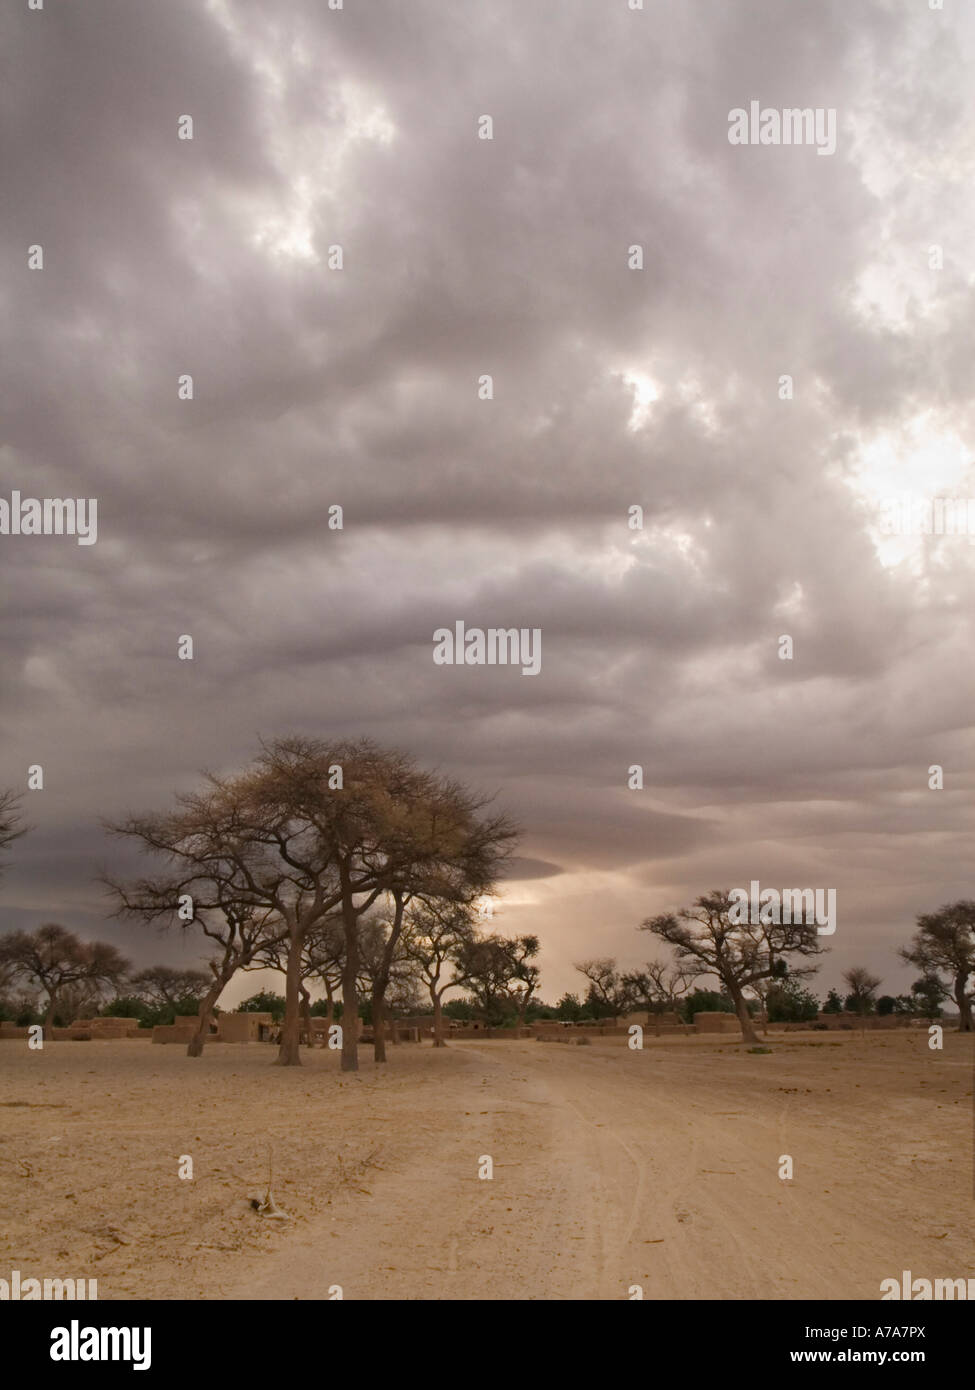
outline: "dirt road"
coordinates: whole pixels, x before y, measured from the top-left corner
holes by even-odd
[[[429,1148],[398,1162],[394,1148],[360,1191],[343,1192],[326,1221],[261,1264],[258,1283],[249,1274],[230,1290],[239,1297],[323,1297],[337,1283],[346,1298],[624,1299],[639,1285],[645,1298],[878,1298],[880,1281],[907,1268],[924,1275],[975,1276],[972,1241],[971,1063],[961,1052],[928,1054],[921,1039],[869,1040],[833,1046],[778,1045],[773,1055],[751,1055],[736,1047],[706,1052],[531,1044],[459,1045],[437,1097],[441,1123],[431,1127]],[[355,1228],[357,1255],[337,1257],[347,1222]],[[779,1178],[780,1156],[792,1155],[795,1177]],[[477,1177],[483,1155],[494,1160],[491,1180]],[[901,1076],[905,1092],[896,1096],[893,1071]]]
[[[884,1277],[974,1278],[972,1040],[946,1033],[944,1052],[930,1051],[920,1032],[772,1038],[772,1054],[752,1054],[728,1039],[651,1039],[643,1052],[608,1043],[462,1042],[443,1050],[401,1044],[379,1068],[364,1047],[360,1073],[342,1076],[335,1053],[305,1052],[302,1068],[274,1068],[272,1049],[256,1045],[215,1045],[195,1060],[178,1048],[139,1043],[61,1043],[36,1054],[9,1042],[0,1048],[0,1265],[28,1276],[98,1277],[99,1298],[328,1298],[337,1285],[346,1299],[626,1299],[637,1285],[648,1299],[878,1298]],[[273,1154],[275,1198],[293,1219],[278,1226],[256,1216],[248,1199],[263,1192],[269,1152]],[[793,1161],[793,1179],[778,1176],[783,1154]]]

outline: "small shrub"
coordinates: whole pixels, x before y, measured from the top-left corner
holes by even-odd
[[[771,1054],[773,1050],[771,1048],[763,1046],[757,1046],[755,1047],[751,1047],[747,1049],[748,1052],[754,1054]]]

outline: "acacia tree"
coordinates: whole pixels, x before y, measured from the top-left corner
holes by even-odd
[[[369,950],[366,956],[366,976],[371,996],[374,1060],[381,1063],[387,1061],[385,1044],[386,1008],[386,994],[393,976],[398,955],[402,957],[401,942],[405,911],[412,898],[410,888],[399,882],[390,892],[392,911],[378,924],[380,931],[372,933]]]
[[[326,1026],[330,1027],[334,1021],[335,999],[341,987],[344,970],[345,941],[341,918],[335,916],[325,919],[313,929],[306,943],[305,952],[308,969],[302,973],[304,979],[314,979],[322,984],[327,1000]]]
[[[0,852],[7,850],[12,843],[25,834],[28,828],[23,821],[21,813],[22,796],[11,789],[0,791]]]
[[[167,871],[128,883],[103,874],[103,881],[116,903],[115,914],[168,928],[175,922],[184,932],[196,927],[217,949],[208,962],[210,985],[199,1001],[197,1031],[188,1043],[187,1056],[202,1056],[217,1000],[239,969],[245,969],[268,942],[285,935],[286,927],[277,911],[278,900],[283,897],[283,873],[241,833],[246,803],[237,790],[212,778],[206,792],[178,797],[175,812],[131,817],[107,827],[115,836],[135,840],[142,848],[166,861]]]
[[[955,903],[942,906],[937,912],[917,915],[918,930],[909,946],[899,952],[902,959],[922,970],[922,978],[929,979],[948,977],[952,997],[959,1011],[959,1032],[973,1032],[972,1008],[975,1001],[975,988],[969,989],[969,983],[975,976],[975,901],[961,900]]]
[[[644,920],[638,929],[647,931],[674,947],[677,961],[695,965],[699,974],[717,976],[734,1004],[744,1041],[760,1042],[745,1003],[745,991],[761,981],[780,976],[788,956],[811,957],[822,953],[815,925],[796,923],[764,923],[759,925],[738,921],[739,912],[728,891],[714,890],[675,914],[663,914]],[[799,978],[813,974],[818,967],[790,968],[792,976]]]
[[[424,1003],[422,995],[422,982],[413,961],[401,960],[391,978],[386,1001],[390,1014],[394,1019],[400,1015],[415,1016],[422,1010]],[[392,1036],[396,1042],[395,1029]]]
[[[385,1061],[385,999],[395,961],[403,959],[402,939],[407,909],[414,903],[452,904],[471,912],[495,891],[498,875],[518,832],[508,818],[502,815],[483,815],[487,800],[473,796],[456,781],[428,776],[412,789],[405,835],[401,829],[391,844],[386,883],[387,927],[384,944],[372,974],[372,1008],[375,1061]]]
[[[174,871],[163,878],[143,880],[132,888],[106,879],[125,911],[133,911],[147,919],[172,917],[181,901],[189,902],[190,919],[221,945],[221,956],[211,963],[215,986],[200,1009],[210,1008],[235,971],[251,964],[262,949],[276,941],[286,940],[286,1014],[276,1063],[299,1066],[300,993],[302,952],[308,932],[338,906],[342,898],[333,851],[313,813],[322,760],[309,767],[301,762],[299,740],[266,745],[253,767],[233,778],[207,774],[204,791],[178,797],[175,813],[135,817],[110,827],[115,833],[137,839],[148,850],[166,857]],[[199,1055],[203,1041],[193,1040],[191,1055]]]
[[[642,971],[631,972],[623,976],[623,981],[634,999],[640,1001],[647,1011],[648,1024],[653,1021],[656,1035],[660,1034],[662,1014],[666,1012],[678,1013],[680,1002],[697,981],[699,972],[692,967],[681,967],[662,962],[648,962]]]
[[[13,973],[32,985],[42,988],[47,994],[46,1014],[44,1027],[45,1037],[49,1039],[59,1002],[68,989],[83,987],[88,991],[116,986],[124,979],[130,964],[112,944],[100,941],[84,942],[75,934],[57,924],[49,923],[42,926],[32,933],[21,931],[10,933],[0,940],[0,962],[12,968]]]
[[[26,1026],[33,1023],[38,1012],[38,999],[36,994],[21,989],[18,993],[0,994],[0,1021],[8,1020],[20,1026]]]
[[[541,969],[533,962],[540,949],[540,940],[536,935],[526,934],[510,940],[507,947],[509,959],[511,963],[509,991],[514,998],[518,1027],[524,1027],[527,1010],[540,982]]]
[[[379,748],[369,740],[330,745],[317,740],[291,738],[265,745],[256,765],[255,782],[266,828],[254,817],[248,833],[276,849],[311,895],[305,916],[293,915],[288,934],[287,1008],[281,1046],[297,1048],[298,1008],[302,947],[308,933],[334,910],[340,917],[344,932],[342,1070],[357,1070],[358,1006],[360,983],[360,922],[384,893],[395,903],[392,929],[372,987],[378,1058],[384,1060],[383,1002],[405,906],[416,893],[429,891],[476,892],[488,887],[515,831],[503,816],[480,816],[484,804],[453,783],[420,770],[407,754]],[[274,810],[272,833],[267,834],[268,803]]]
[[[414,900],[445,899],[468,904],[494,889],[496,877],[517,833],[507,816],[484,813],[488,801],[473,795],[455,781],[419,771],[406,755],[379,751],[366,742],[356,746],[360,764],[352,783],[366,805],[366,816],[360,817],[359,842],[348,855],[379,883],[387,905],[387,930],[378,955],[371,964],[370,977],[375,1061],[385,1062],[385,998],[398,956],[406,910]],[[350,957],[354,944],[348,898],[344,898],[342,908],[346,929],[346,968],[343,980],[343,1011],[351,1007],[354,1018],[358,999],[349,995],[358,982]],[[375,898],[372,894],[357,908],[361,917]]]
[[[845,1002],[846,1008],[863,1018],[874,1009],[876,991],[881,982],[880,978],[872,975],[865,967],[857,966],[844,971],[842,977],[849,991]]]
[[[444,902],[433,899],[412,905],[404,935],[404,949],[416,966],[421,979],[428,990],[433,1008],[433,1047],[446,1046],[443,1023],[443,998],[448,990],[465,986],[469,982],[460,961],[463,950],[476,939],[475,916],[470,906],[450,901]]]
[[[314,972],[307,948],[312,933],[325,924],[341,923],[343,938],[341,955],[343,1012],[342,1070],[358,1069],[359,996],[363,981],[360,925],[381,895],[397,884],[414,860],[424,858],[424,800],[435,786],[434,778],[417,770],[408,755],[379,748],[368,740],[330,745],[319,740],[290,738],[265,745],[258,759],[254,781],[265,824],[255,819],[249,833],[266,847],[273,846],[295,876],[291,881],[306,894],[304,911],[281,914],[288,920],[286,963],[286,1009],[281,1046],[283,1062],[298,1062],[299,1010],[301,999],[310,1037],[309,998],[304,982]],[[389,974],[389,961],[378,972],[379,1013]],[[382,1019],[376,1036],[382,1037]]]
[[[540,970],[533,962],[541,944],[536,936],[530,935],[509,939],[492,935],[472,939],[461,944],[455,956],[460,972],[468,983],[476,1003],[489,1023],[498,1023],[514,1011],[520,1027],[524,1021],[526,1011],[540,978]]]
[[[278,1057],[279,1065],[298,1065],[303,961],[309,934],[332,914],[339,915],[344,933],[342,1070],[358,1069],[359,921],[383,893],[428,886],[448,862],[473,881],[487,873],[514,832],[502,817],[478,818],[481,804],[453,785],[417,769],[408,755],[379,748],[368,740],[331,744],[308,738],[288,738],[265,743],[251,768],[233,778],[208,775],[204,792],[181,797],[172,815],[133,818],[112,829],[140,840],[145,848],[164,855],[179,872],[162,881],[147,881],[151,907],[172,913],[181,894],[191,897],[195,919],[207,912],[229,912],[255,927],[246,947],[252,961],[261,941],[280,935],[286,943],[286,1008]],[[230,952],[229,969],[248,963],[240,951]],[[120,884],[112,889],[125,900]],[[130,894],[139,909],[139,893]]]
[[[415,1000],[419,981],[416,965],[407,953],[402,932],[395,932],[395,919],[387,912],[365,919],[361,925],[360,986],[362,992],[369,995],[374,1042],[375,1061],[386,1061],[385,1039],[386,1023],[391,1009],[406,1007]],[[391,1034],[395,1041],[395,1028]]]
[[[499,1023],[503,1020],[508,999],[508,984],[510,965],[502,940],[498,935],[474,937],[462,943],[456,953],[459,969],[468,984],[475,1005],[488,1024]]]
[[[198,908],[193,919],[207,938],[219,948],[207,962],[210,971],[209,984],[199,999],[197,1028],[187,1047],[187,1056],[201,1056],[210,1031],[218,999],[239,970],[247,970],[268,941],[282,938],[284,928],[273,913],[232,901],[218,907]]]
[[[910,996],[899,996],[904,1001],[905,1007],[904,1011],[921,1017],[930,1018],[941,1017],[942,1011],[939,1005],[951,995],[940,976],[925,974],[912,983]]]
[[[131,976],[129,983],[134,997],[153,1008],[174,1007],[183,1001],[198,996],[210,983],[210,976],[200,970],[172,968],[164,965],[156,965],[142,970]]]
[[[333,1023],[335,994],[341,984],[344,956],[344,937],[340,917],[333,913],[314,924],[303,934],[300,950],[299,983],[299,1013],[307,1047],[313,1046],[309,981],[324,983],[328,1002],[327,1027]],[[241,968],[245,970],[275,970],[287,976],[290,942],[285,934],[261,943],[252,961]]]
[[[626,983],[627,978],[618,972],[616,958],[605,957],[589,959],[573,963],[573,968],[584,975],[591,982],[591,996],[614,1018],[627,1013],[632,999],[632,990],[630,985]]]
[[[0,792],[0,852],[5,851],[12,843],[26,832],[20,813],[21,795],[9,789]],[[0,951],[0,996],[14,980],[16,973],[13,963],[4,960]],[[0,862],[0,873],[3,867]]]
[[[111,991],[106,982],[81,980],[65,984],[58,992],[55,1024],[59,1018],[64,1024],[96,1017],[106,1001],[106,997]]]

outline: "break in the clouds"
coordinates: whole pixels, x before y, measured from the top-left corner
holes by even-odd
[[[958,536],[886,536],[880,521],[892,496],[975,497],[971,384],[975,20],[967,7],[877,0],[646,1],[641,11],[620,0],[349,0],[337,11],[316,0],[47,1],[2,12],[3,392],[0,495],[97,499],[97,545],[57,535],[0,535],[3,575],[2,785],[25,785],[29,764],[45,767],[3,889],[9,923],[59,920],[118,938],[145,963],[172,948],[105,922],[93,874],[118,851],[97,829],[100,816],[163,806],[204,767],[231,769],[252,755],[259,734],[371,735],[492,792],[526,829],[496,925],[541,933],[545,997],[576,987],[570,960],[596,952],[640,960],[636,922],[713,887],[760,881],[831,884],[841,906],[822,985],[858,961],[904,987],[892,950],[919,912],[970,892],[973,546]],[[545,660],[533,681],[506,666],[437,666],[431,636],[458,623],[542,632]],[[763,108],[836,111],[835,150],[729,142],[729,112]],[[928,790],[929,765],[944,765],[944,791]],[[193,636],[194,661],[176,658],[182,635]]]

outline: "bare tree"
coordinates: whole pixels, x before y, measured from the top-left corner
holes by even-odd
[[[420,1013],[424,1004],[422,993],[423,984],[414,961],[403,959],[397,963],[397,967],[391,979],[386,1001],[390,1018],[395,1022],[396,1018],[402,1015],[413,1016]],[[395,1028],[393,1035],[395,1041]]]
[[[96,1016],[105,1002],[111,986],[104,982],[81,981],[67,984],[58,992],[57,1010],[62,1019],[73,1021],[89,1019]]]
[[[646,919],[639,927],[673,946],[678,962],[693,963],[699,974],[717,976],[734,1003],[744,1040],[758,1043],[759,1039],[748,1012],[744,992],[758,982],[781,974],[786,957],[793,955],[808,957],[822,954],[815,925],[787,923],[758,926],[737,921],[731,914],[734,906],[729,891],[714,890],[676,914],[665,914]],[[790,970],[795,978],[815,973],[817,966]]]
[[[653,1021],[656,1035],[660,1035],[661,1015],[666,1012],[678,1012],[681,999],[696,983],[699,972],[692,967],[675,966],[664,962],[648,962],[642,971],[630,972],[622,977],[633,998],[641,1002],[647,1011],[649,1025]]]
[[[510,979],[509,990],[515,1002],[518,1026],[524,1027],[527,1010],[540,982],[541,969],[533,962],[540,949],[540,940],[536,935],[526,934],[510,940],[507,947],[510,963]]]
[[[175,814],[133,818],[112,829],[167,857],[178,872],[163,883],[147,884],[153,902],[165,896],[171,913],[180,894],[191,895],[195,912],[228,912],[251,923],[258,932],[281,932],[286,942],[286,1010],[277,1062],[298,1066],[303,958],[309,933],[332,914],[340,914],[345,938],[342,988],[344,1013],[342,1070],[357,1070],[359,947],[359,921],[383,893],[433,887],[449,869],[471,884],[494,865],[514,831],[502,817],[479,817],[482,804],[454,785],[420,771],[406,754],[380,749],[368,740],[333,745],[304,737],[265,742],[252,768],[235,777],[208,776],[204,792],[179,798]],[[238,953],[230,963],[237,969],[243,963]]]
[[[284,1066],[298,1064],[299,991],[301,950],[306,932],[339,902],[330,856],[305,815],[286,801],[275,781],[252,770],[233,779],[207,775],[205,791],[179,796],[175,812],[133,817],[108,827],[116,835],[133,839],[168,863],[169,872],[128,885],[105,876],[105,882],[119,903],[118,912],[151,921],[197,927],[218,946],[218,953],[209,963],[214,982],[201,1003],[199,1028],[187,1051],[192,1057],[201,1055],[214,1005],[235,972],[251,964],[261,949],[276,939],[289,940],[288,1019],[277,1061]]]
[[[607,1010],[609,1015],[615,1018],[626,1013],[632,1000],[632,992],[624,976],[618,972],[616,958],[605,957],[589,959],[573,963],[573,968],[584,975],[590,982],[593,996]]]
[[[42,926],[32,933],[20,931],[8,934],[0,940],[0,962],[12,967],[17,976],[44,990],[47,996],[45,1027],[45,1036],[49,1038],[61,997],[68,987],[86,986],[90,989],[102,986],[117,986],[128,972],[129,963],[112,944],[98,941],[85,942],[62,926],[51,923]]]
[[[23,821],[21,813],[22,795],[9,789],[0,791],[0,852],[5,851],[15,841],[27,832],[29,828]]]
[[[486,801],[475,797],[455,782],[431,776],[415,788],[410,810],[412,822],[408,837],[400,839],[388,868],[386,895],[388,928],[381,955],[372,976],[372,1003],[375,1061],[386,1061],[384,1019],[386,994],[396,961],[404,958],[401,940],[407,908],[414,902],[452,903],[467,909],[494,892],[497,877],[517,832],[504,815],[482,816]],[[400,985],[404,977],[400,966]]]
[[[182,1001],[199,995],[210,983],[210,976],[199,970],[173,968],[163,965],[156,965],[142,970],[131,976],[129,983],[136,998],[153,1007],[173,1007]]]
[[[131,818],[108,828],[116,835],[136,840],[145,850],[168,861],[168,872],[127,883],[103,874],[103,881],[116,902],[115,915],[169,928],[175,923],[183,931],[198,929],[216,949],[208,962],[210,983],[199,1003],[197,1030],[187,1046],[187,1056],[202,1056],[217,1000],[238,970],[246,968],[269,941],[285,936],[287,929],[274,907],[283,875],[275,876],[275,866],[239,833],[232,798],[211,788],[208,794],[180,797],[176,813]]]
[[[456,954],[459,971],[469,986],[474,1001],[486,1022],[490,1024],[503,1022],[508,999],[508,984],[510,977],[510,964],[503,941],[498,935],[474,936],[460,944]]]
[[[491,935],[464,941],[457,950],[455,957],[460,972],[467,982],[475,999],[488,1023],[497,1023],[514,1013],[520,1026],[524,1021],[526,1011],[540,978],[540,969],[533,963],[540,944],[537,936],[527,935],[511,939]]]
[[[14,993],[5,993],[0,996],[0,1005],[7,1016],[15,1021],[23,1018],[30,1019],[37,1014],[39,1000],[37,995],[21,989]]]
[[[446,1045],[443,1023],[443,997],[449,989],[462,987],[469,982],[458,959],[465,947],[471,945],[476,938],[475,915],[471,907],[455,903],[430,900],[412,905],[404,935],[405,949],[418,968],[422,980],[428,990],[433,1007],[433,1045],[440,1048]]]
[[[899,952],[902,959],[921,968],[923,976],[939,978],[945,974],[950,980],[952,997],[959,1011],[959,1032],[973,1032],[972,1012],[975,1001],[975,988],[969,988],[969,983],[975,976],[975,902],[966,899],[941,907],[937,912],[917,916],[918,930],[909,946]]]
[[[312,930],[305,947],[307,970],[303,970],[303,978],[317,980],[324,987],[327,1003],[326,1026],[330,1027],[334,1020],[335,999],[340,990],[344,972],[345,938],[340,915],[325,919]]]
[[[394,903],[394,922],[388,945],[395,952],[406,904],[419,892],[444,893],[454,882],[470,892],[489,890],[498,867],[516,833],[506,817],[482,815],[486,802],[469,794],[457,784],[421,771],[406,753],[381,749],[368,740],[330,747],[308,739],[288,739],[265,748],[259,761],[262,776],[279,785],[283,803],[298,809],[328,851],[345,933],[345,956],[343,976],[343,1070],[356,1070],[360,960],[359,922],[381,895],[389,894]],[[373,995],[378,1060],[383,1060],[382,1007],[386,982],[380,969]],[[332,787],[330,772],[337,766],[342,770],[342,788]]]
[[[392,911],[381,923],[381,933],[372,935],[372,949],[365,954],[366,975],[371,996],[374,1060],[378,1062],[386,1062],[386,995],[394,972],[397,955],[401,953],[401,938],[406,907],[413,898],[409,888],[398,883],[391,891]]]
[[[402,920],[402,909],[398,907],[393,913],[381,912],[364,919],[361,925],[360,977],[359,982],[361,991],[370,995],[376,1061],[386,1061],[385,1034],[391,1012],[416,996],[418,978],[415,964],[406,952],[402,932],[397,926]]]

